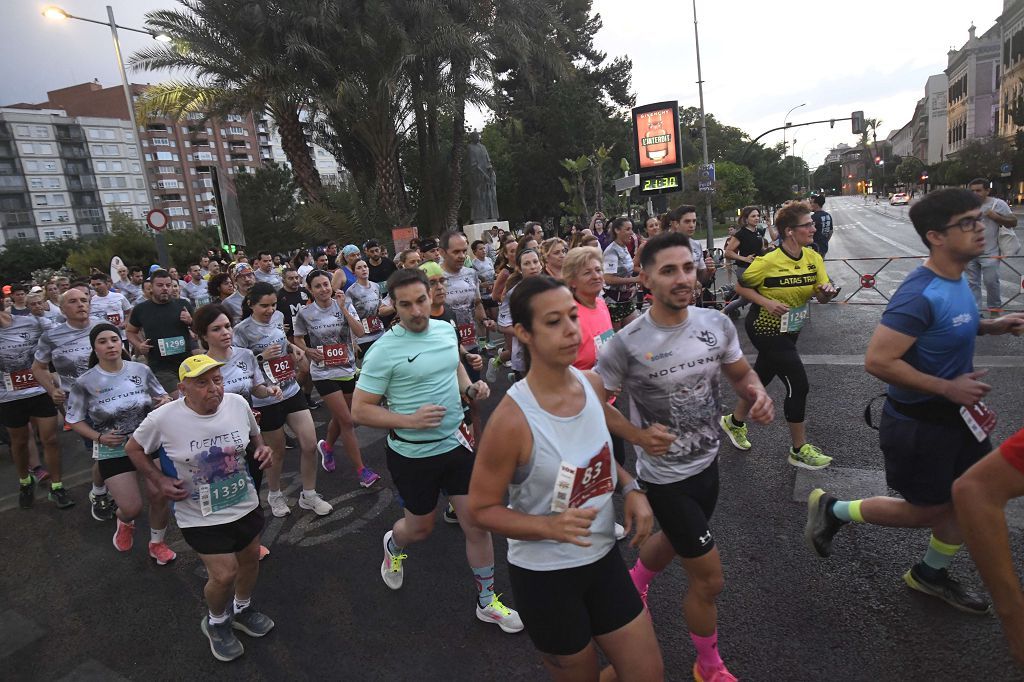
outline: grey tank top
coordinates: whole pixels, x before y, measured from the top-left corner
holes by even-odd
[[[549,540],[536,541],[508,539],[508,563],[530,570],[549,571],[588,565],[605,556],[614,546],[614,511],[611,497],[617,482],[617,476],[610,437],[604,417],[603,406],[586,377],[577,368],[569,367],[574,376],[583,385],[586,399],[583,409],[576,415],[568,417],[555,416],[541,408],[525,380],[515,383],[507,393],[523,411],[532,433],[533,445],[529,462],[518,469],[510,486],[510,508],[526,514],[541,515],[556,513],[569,507],[596,508],[600,510],[591,525],[590,548]]]

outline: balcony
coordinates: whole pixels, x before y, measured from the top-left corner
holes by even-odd
[[[181,202],[186,200],[181,194],[173,193],[175,194],[163,194],[156,197],[158,201],[167,202]]]
[[[26,190],[26,184],[24,176],[10,175],[0,175],[0,191],[5,192],[9,192],[13,191],[18,192]]]
[[[87,162],[75,163],[77,162],[69,162],[65,164],[65,175],[72,176],[90,174],[91,171]]]
[[[208,188],[214,188],[214,183],[211,178],[202,179],[193,181],[192,184],[193,189]]]
[[[9,126],[6,122],[0,122],[0,140],[8,140],[12,137]]]
[[[71,191],[92,191],[97,189],[97,183],[95,178],[91,177],[84,177],[78,176],[68,179],[68,189]]]
[[[12,158],[15,156],[13,144],[9,142],[0,142],[0,158]]]
[[[32,211],[7,211],[5,212],[0,212],[0,223],[5,227],[29,227],[33,226]]]
[[[78,208],[73,211],[77,222],[81,222],[102,221],[103,217],[103,213],[101,209],[97,208]]]
[[[60,144],[60,154],[62,158],[69,159],[81,159],[88,158],[88,154],[84,147],[71,144]]]
[[[230,156],[231,161],[251,161],[253,160],[251,155],[242,153],[236,153],[232,152]]]
[[[56,126],[56,139],[61,142],[84,142],[85,138],[80,129],[74,129],[63,126]]]
[[[153,133],[163,133],[165,134],[169,132],[168,126],[161,124],[150,124],[146,126],[146,132]]]
[[[209,152],[199,152],[193,155],[196,161],[214,161],[214,155]]]

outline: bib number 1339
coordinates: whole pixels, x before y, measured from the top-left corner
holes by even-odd
[[[218,481],[213,484],[202,484],[199,491],[200,507],[203,516],[207,516],[212,513],[239,503],[245,500],[248,496],[248,484],[245,472],[237,472],[229,477]]]

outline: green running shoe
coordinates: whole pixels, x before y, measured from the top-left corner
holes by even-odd
[[[747,437],[747,424],[741,426],[735,425],[732,419],[732,415],[725,415],[720,418],[720,424],[734,446],[738,449],[745,451],[751,449],[751,444]]]
[[[830,465],[832,458],[826,455],[817,447],[806,442],[797,452],[791,449],[788,459],[789,463],[794,466],[811,470],[817,470],[822,469]]]

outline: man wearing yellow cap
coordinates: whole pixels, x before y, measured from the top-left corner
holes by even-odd
[[[258,574],[260,535],[265,520],[245,461],[246,450],[251,441],[255,446],[254,457],[264,469],[271,461],[271,448],[264,444],[250,406],[240,394],[224,393],[220,363],[207,355],[193,355],[182,362],[179,369],[179,389],[183,397],[151,412],[130,438],[125,449],[135,467],[161,494],[174,501],[174,516],[186,542],[200,555],[209,577],[204,591],[210,614],[202,618],[201,629],[208,639],[215,659],[230,662],[245,651],[233,631],[237,629],[252,637],[262,637],[274,627],[274,622],[250,603]],[[159,468],[145,453],[160,451]]]

